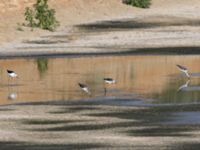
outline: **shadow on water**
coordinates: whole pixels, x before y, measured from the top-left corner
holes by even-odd
[[[34,144],[30,143],[16,142],[0,142],[0,149],[3,150],[9,150],[13,149],[14,150],[56,150],[54,149],[58,150],[75,149],[85,150],[86,149],[104,148],[107,146],[105,145],[90,143],[68,144]]]

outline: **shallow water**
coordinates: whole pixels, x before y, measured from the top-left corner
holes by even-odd
[[[198,103],[200,100],[200,56],[196,55],[192,55],[186,56],[182,55],[160,56],[138,56],[131,55],[133,56],[101,56],[97,57],[93,56],[85,57],[69,57],[47,58],[49,57],[41,58],[32,58],[0,59],[0,72],[1,78],[0,93],[1,105],[9,104],[46,101],[69,100],[92,99],[96,99],[101,98],[105,99],[110,97],[117,98],[140,99],[154,100],[153,103],[166,104]],[[190,80],[180,73],[180,71],[176,68],[176,64],[181,64],[188,68],[192,77]],[[87,84],[92,93],[91,97],[81,91],[78,85],[79,81],[81,83]],[[6,69],[10,69],[15,71],[19,75],[19,79],[9,79],[6,72]],[[117,83],[114,85],[105,85],[103,81],[103,77],[110,77],[116,79]],[[188,87],[184,86],[188,81]],[[105,87],[107,92],[105,94]]]
[[[200,81],[200,56],[196,55],[184,56],[186,55],[178,56],[152,56],[126,56],[120,56],[58,57],[1,59],[0,62],[0,84],[0,105],[15,104],[0,107],[0,140],[1,144],[0,148],[7,149],[42,149],[46,150],[53,149],[118,149],[131,149],[133,147],[139,150],[147,149],[151,150],[158,149],[182,149],[183,146],[189,149],[198,149],[200,144],[194,141],[199,141],[200,118],[199,117],[200,107],[199,103],[200,97],[199,91]],[[176,64],[181,64],[188,68],[191,75],[190,81],[176,68]],[[78,85],[79,82],[87,84],[93,95],[89,96],[81,91]],[[18,74],[19,78],[13,79],[9,79],[6,72],[6,68],[13,70]],[[103,77],[110,77],[118,81],[113,85],[105,85],[103,81]]]

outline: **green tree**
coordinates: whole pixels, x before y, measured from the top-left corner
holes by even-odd
[[[53,9],[49,9],[48,4],[48,0],[37,0],[36,4],[34,4],[33,8],[35,9],[33,10],[29,8],[26,8],[25,16],[25,20],[29,22],[29,24],[28,25],[32,27],[38,27],[42,29],[50,30],[51,31],[55,30],[56,27],[59,26],[59,22],[56,19],[55,14],[55,10]]]

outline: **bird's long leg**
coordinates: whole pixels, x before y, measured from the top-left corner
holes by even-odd
[[[10,86],[8,82],[8,95],[10,92]],[[9,82],[9,79],[8,80]]]
[[[16,85],[18,85],[18,75],[16,78]]]
[[[104,96],[106,96],[107,92],[106,84],[104,82]]]

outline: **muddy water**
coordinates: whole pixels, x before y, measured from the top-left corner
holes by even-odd
[[[0,62],[0,83],[0,103],[1,105],[17,103],[46,101],[67,100],[76,100],[101,97],[128,97],[132,99],[138,98],[151,99],[155,99],[154,103],[190,103],[199,102],[200,98],[200,56],[196,55],[196,56],[191,55],[189,56],[114,56],[88,57],[44,58],[39,58],[25,59],[21,58],[15,59],[1,59]],[[190,80],[180,73],[180,71],[176,68],[176,64],[180,64],[186,66],[189,70],[192,77]],[[81,83],[87,84],[93,95],[90,97],[81,91],[78,85],[79,81]],[[110,77],[116,79],[117,83],[114,85],[105,85],[103,81],[103,77]],[[19,77],[18,79],[11,79],[7,76],[6,69],[10,69],[15,71]],[[188,83],[187,87],[183,86]],[[105,87],[107,92],[105,94]]]

